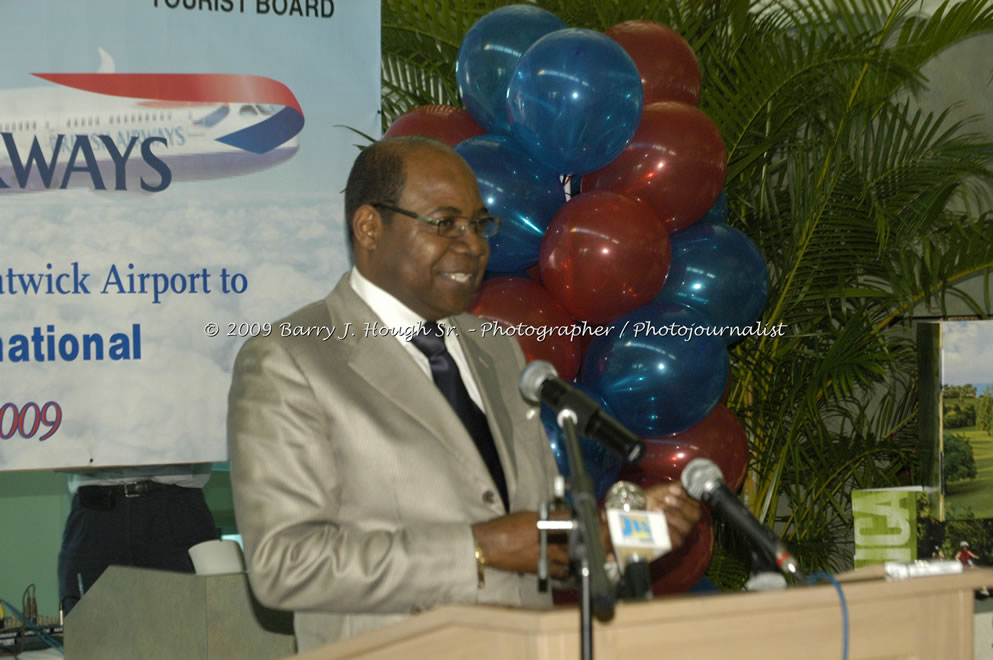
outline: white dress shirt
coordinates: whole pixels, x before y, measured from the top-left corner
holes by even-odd
[[[375,338],[374,340],[386,341],[397,340],[412,357],[432,384],[433,380],[429,360],[413,343],[406,339],[411,333],[425,323],[425,319],[413,311],[390,294],[364,277],[354,266],[350,274],[350,285],[355,292],[395,334]],[[470,398],[484,413],[486,412],[478,387],[473,378],[460,343],[454,333],[446,332],[444,338],[446,348],[453,357]],[[442,319],[438,323],[451,325],[450,320]],[[364,332],[364,328],[356,328],[352,330],[359,333]]]

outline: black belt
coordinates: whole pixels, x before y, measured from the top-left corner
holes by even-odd
[[[140,497],[152,493],[177,488],[174,484],[170,484],[149,480],[110,485],[103,485],[81,486],[77,489],[80,505],[85,508],[95,510],[113,510],[116,498],[120,497],[131,498]]]

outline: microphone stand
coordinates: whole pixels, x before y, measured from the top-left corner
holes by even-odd
[[[614,615],[615,592],[605,572],[605,553],[599,532],[599,519],[597,515],[592,479],[584,467],[576,428],[577,416],[572,410],[563,409],[556,418],[563,431],[571,476],[569,480],[574,513],[574,518],[570,526],[570,560],[573,566],[578,566],[580,577],[581,656],[583,660],[592,660],[592,615],[603,621],[609,621]],[[539,565],[539,580],[546,568],[547,529],[562,529],[562,526],[545,524],[539,520],[542,556]],[[546,517],[547,507],[542,505],[542,518]]]

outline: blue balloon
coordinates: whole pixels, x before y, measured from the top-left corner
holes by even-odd
[[[531,5],[516,4],[495,9],[476,21],[463,38],[456,60],[456,80],[464,105],[473,118],[490,133],[510,135],[506,105],[507,89],[514,67],[521,56],[533,43],[546,34],[566,27],[565,23],[552,13]]]
[[[484,205],[492,215],[502,218],[500,231],[490,239],[491,253],[487,268],[492,271],[505,272],[524,270],[538,262],[541,242],[552,218],[565,202],[565,192],[558,174],[537,162],[526,153],[508,136],[484,135],[464,140],[454,148],[467,162],[475,173]]]
[[[726,190],[722,190],[714,204],[708,212],[693,224],[705,224],[709,225],[726,224],[728,215],[729,207]]]
[[[767,301],[768,291],[768,271],[761,254],[753,242],[742,232],[723,224],[701,224],[697,222],[684,230],[671,235],[671,267],[665,284],[655,301],[681,304],[703,312],[712,322],[716,331],[722,332],[725,343],[729,344],[741,338],[741,331],[759,319]]]
[[[614,321],[610,332],[593,340],[587,350],[581,370],[581,380],[606,401],[618,421],[641,437],[655,437],[683,431],[701,421],[719,402],[727,383],[730,360],[721,337],[705,334],[712,321],[700,312],[680,305],[652,302]]]
[[[708,577],[704,576],[688,590],[688,593],[699,593],[703,594],[712,593],[721,593],[721,591]]]
[[[595,496],[598,500],[604,497],[611,485],[615,483],[623,466],[623,460],[607,449],[603,445],[580,434],[579,438],[580,450],[584,466],[592,481]],[[557,421],[557,414],[548,406],[543,404],[541,408],[541,416],[559,472],[565,477],[571,476],[568,452],[563,432]],[[589,395],[597,401],[608,415],[613,416],[602,397],[583,384],[576,384],[577,388]]]
[[[632,138],[640,123],[643,101],[643,88],[640,75],[632,59],[618,43],[603,33],[581,28],[568,28],[546,35],[533,44],[518,61],[508,88],[507,105],[512,135],[534,157],[560,173],[582,174],[598,169],[616,158]]]

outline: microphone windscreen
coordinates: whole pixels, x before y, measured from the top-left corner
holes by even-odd
[[[546,361],[534,361],[529,363],[522,373],[520,384],[520,391],[523,397],[528,401],[532,403],[541,403],[541,387],[547,379],[557,377],[557,373],[554,366],[550,363]]]
[[[720,469],[714,462],[704,458],[695,458],[686,465],[681,474],[681,480],[684,490],[695,500],[701,500],[724,480]]]
[[[644,510],[647,505],[647,499],[643,489],[638,485],[628,481],[617,481],[610,487],[605,497],[605,508],[614,509],[620,509],[625,511],[638,510]]]

